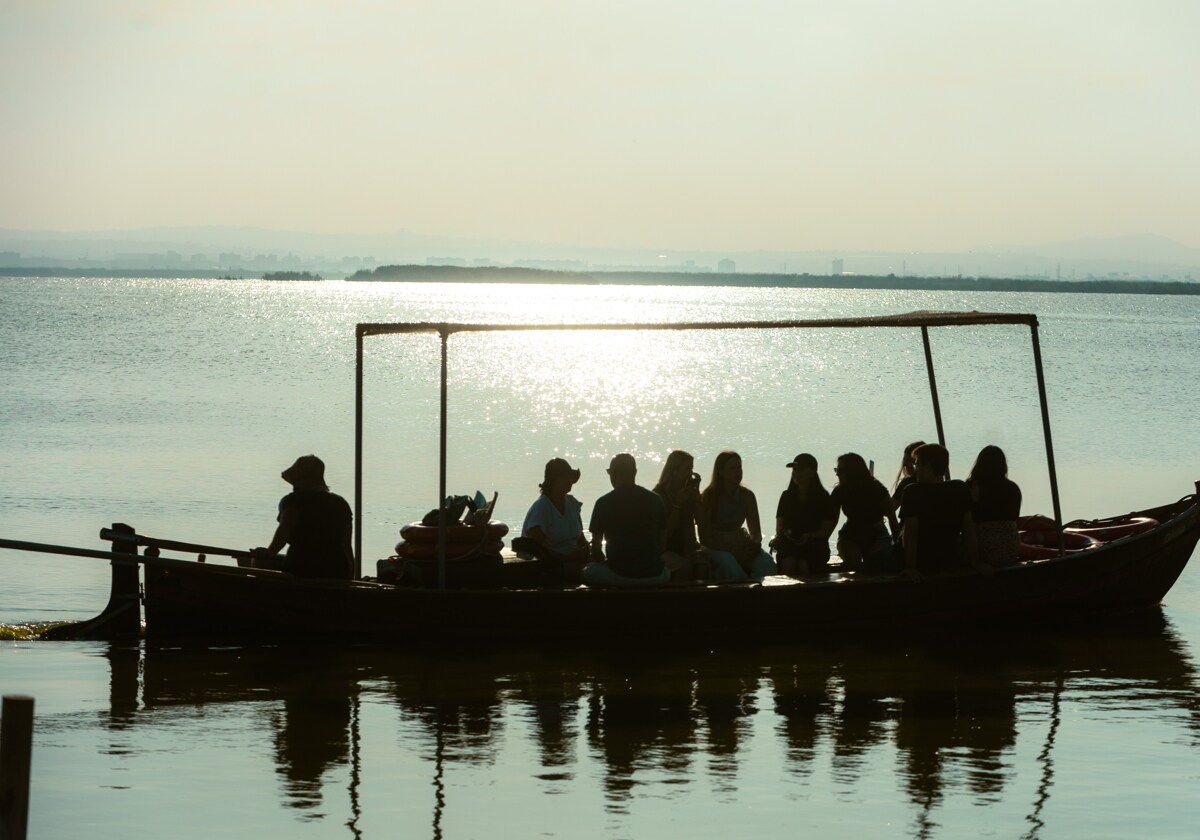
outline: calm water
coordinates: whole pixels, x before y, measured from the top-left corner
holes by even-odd
[[[0,691],[37,697],[31,836],[527,837],[784,836],[1194,837],[1200,814],[1200,580],[1191,567],[1158,610],[1138,621],[1037,638],[995,637],[847,646],[835,640],[716,640],[693,626],[636,654],[494,650],[428,658],[418,637],[381,650],[132,650],[88,643],[0,642]],[[1065,516],[1116,515],[1186,494],[1199,474],[1195,360],[1200,357],[1200,300],[1150,297],[879,292],[120,280],[0,280],[0,537],[99,547],[98,528],[122,520],[151,535],[243,548],[269,540],[283,466],[310,450],[326,459],[333,488],[352,496],[354,323],[398,320],[594,322],[808,318],[948,308],[1039,313]],[[603,467],[615,451],[633,451],[649,484],[671,447],[691,449],[703,473],[721,448],[739,449],[768,519],[796,451],[816,453],[828,487],[835,455],[858,450],[889,480],[904,442],[935,436],[918,331],[717,334],[597,333],[464,336],[451,340],[450,491],[500,491],[499,518],[519,522],[549,457],[563,454],[585,473],[575,492],[587,507],[606,488]],[[364,552],[367,564],[390,553],[398,528],[436,503],[437,340],[428,337],[368,339]],[[1027,329],[934,330],[932,339],[948,442],[958,476],[984,443],[1004,446],[1031,513],[1051,511]],[[108,571],[104,562],[0,552],[0,623],[89,618],[105,603]]]

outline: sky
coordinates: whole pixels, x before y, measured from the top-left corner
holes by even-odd
[[[1200,4],[1192,0],[819,0],[595,0],[390,0],[386,2],[225,0],[0,0],[0,228],[24,230],[117,230],[163,226],[232,225],[327,233],[412,233],[564,244],[675,249],[812,249],[945,250],[1148,233],[1200,248]]]

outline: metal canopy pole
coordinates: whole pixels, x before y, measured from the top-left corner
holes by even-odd
[[[928,327],[922,326],[921,331],[931,395],[938,441],[941,446],[945,447],[945,439],[940,405],[929,338]]]
[[[441,343],[440,378],[440,434],[439,457],[439,499],[436,507],[439,511],[438,552],[438,589],[446,589],[446,528],[448,524],[445,520],[447,515],[443,510],[444,501],[447,496],[447,445],[448,345],[449,331],[442,328],[439,332]]]
[[[1063,556],[1065,552],[1062,517],[1060,503],[1049,416],[1037,321],[1035,320],[1031,325],[1032,344],[1046,449],[1053,509],[1058,539],[1059,557]]]
[[[354,509],[354,547],[355,579],[362,577],[362,465],[363,443],[363,387],[364,337],[361,328],[356,331],[355,420],[354,485],[355,504]]]

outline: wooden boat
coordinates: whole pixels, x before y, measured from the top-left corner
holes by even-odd
[[[447,584],[446,538],[441,537],[436,582],[427,588],[398,587],[370,580],[336,581],[301,579],[274,571],[204,562],[207,555],[240,556],[238,551],[144,537],[121,525],[101,533],[114,543],[112,552],[0,540],[0,547],[109,558],[113,563],[113,593],[105,613],[69,632],[76,637],[137,633],[141,599],[147,637],[245,641],[265,638],[306,640],[344,638],[429,645],[456,640],[541,639],[606,641],[625,635],[675,637],[687,628],[702,628],[709,634],[905,633],[925,629],[1029,625],[1157,605],[1184,569],[1200,537],[1200,488],[1176,502],[1089,524],[1080,530],[1109,537],[1082,551],[1068,551],[1059,502],[1035,315],[919,312],[885,317],[786,322],[584,325],[359,324],[357,331],[355,550],[361,560],[362,382],[364,338],[375,335],[437,332],[442,342],[442,413],[439,498],[446,498],[446,363],[448,338],[457,332],[534,330],[920,328],[923,340],[939,441],[944,439],[928,333],[932,327],[1023,323],[1031,330],[1054,512],[1050,553],[990,572],[961,571],[915,581],[902,576],[850,575],[836,571],[819,579],[769,578],[761,584],[680,585],[629,590],[536,585],[531,565],[510,556],[483,585]],[[197,560],[162,557],[163,550],[200,554]],[[139,595],[139,568],[145,589]]]

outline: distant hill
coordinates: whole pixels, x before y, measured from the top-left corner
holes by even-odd
[[[1031,248],[1019,249],[1057,259],[1072,260],[1093,260],[1200,265],[1200,249],[1191,248],[1168,238],[1154,234],[1131,234],[1108,238],[1092,238],[1046,243]]]

